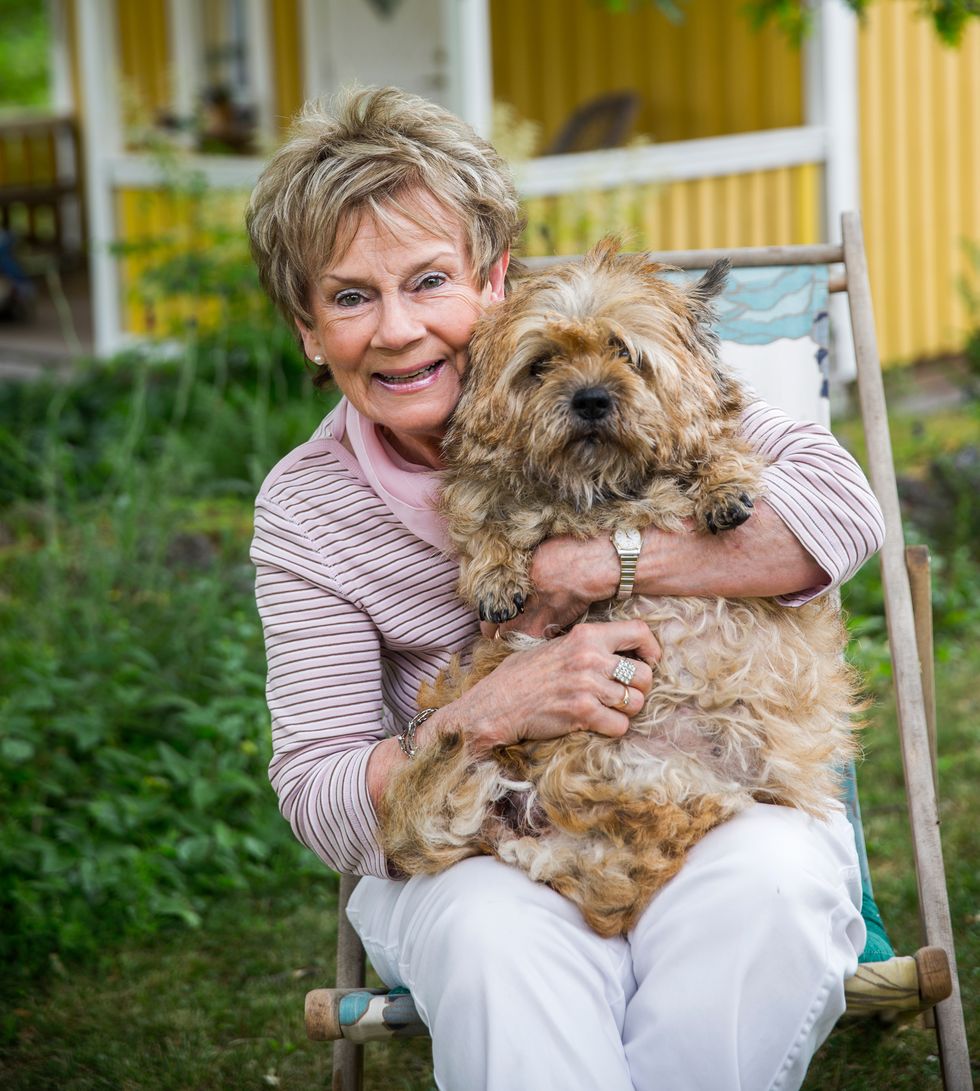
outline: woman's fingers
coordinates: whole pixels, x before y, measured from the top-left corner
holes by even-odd
[[[628,730],[630,719],[638,714],[653,684],[653,674],[661,649],[645,622],[629,621],[582,623],[563,636],[510,656],[460,698],[468,711],[464,714],[477,745],[490,747],[524,739],[555,738],[580,729],[618,738]]]
[[[611,652],[633,652],[635,657],[654,667],[661,657],[661,648],[648,625],[641,620],[610,621],[600,625],[602,632],[600,637]]]
[[[604,688],[600,700],[603,706],[611,710],[630,717],[635,716],[643,707],[645,700],[645,692],[636,687],[635,682],[628,685],[622,683],[614,682]]]

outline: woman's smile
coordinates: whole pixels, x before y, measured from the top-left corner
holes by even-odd
[[[446,366],[445,359],[440,359],[412,370],[404,371],[390,371],[376,373],[374,377],[378,383],[398,394],[408,393],[423,389],[431,385],[438,380]]]

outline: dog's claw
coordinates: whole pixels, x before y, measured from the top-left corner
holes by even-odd
[[[705,514],[705,524],[710,533],[715,534],[737,528],[748,520],[755,503],[747,493],[741,493],[737,501],[733,500],[717,507]]]
[[[495,624],[501,624],[510,620],[517,616],[518,610],[505,606],[497,608],[492,605],[486,600],[481,600],[479,604],[479,616],[481,621],[488,621]]]

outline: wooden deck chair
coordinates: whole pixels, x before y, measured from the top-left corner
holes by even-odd
[[[933,1015],[945,1089],[967,1091],[973,1087],[956,966],[940,840],[937,789],[929,560],[925,546],[905,549],[860,220],[854,212],[843,216],[843,244],[654,254],[650,256],[684,270],[702,270],[720,257],[731,257],[734,269],[718,311],[723,355],[765,399],[798,418],[829,424],[828,374],[826,369],[828,294],[841,291],[848,295],[857,365],[860,406],[866,433],[871,483],[885,513],[887,539],[880,557],[920,909],[922,947],[912,956],[895,956],[873,898],[853,768],[844,796],[860,853],[868,943],[856,976],[846,984],[847,1019],[878,1015],[890,1021],[930,1010]],[[312,990],[306,998],[306,1026],[310,1038],[334,1040],[334,1091],[354,1091],[361,1086],[362,1044],[371,1040],[427,1034],[408,992],[364,989],[364,953],[343,909],[357,879],[341,876],[336,988]]]

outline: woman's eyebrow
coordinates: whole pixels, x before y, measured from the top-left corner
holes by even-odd
[[[454,263],[458,262],[458,256],[453,250],[442,250],[426,257],[409,268],[405,275],[406,279],[416,275],[426,269],[444,262]],[[320,282],[330,281],[340,284],[359,284],[368,282],[372,278],[345,273],[341,270],[338,271],[325,271],[319,278]]]

